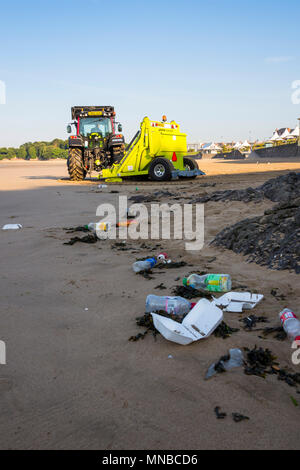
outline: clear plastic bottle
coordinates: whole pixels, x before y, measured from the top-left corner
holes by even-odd
[[[183,278],[183,285],[192,287],[193,288],[199,290],[211,292],[227,292],[231,290],[232,283],[230,275],[226,274],[210,274],[202,275],[192,274],[187,278]]]
[[[176,297],[150,295],[149,295],[148,294],[146,301],[146,313],[164,311],[169,314],[179,315],[183,315],[189,313],[192,307],[192,305],[188,300],[178,296]]]
[[[150,270],[155,266],[157,262],[156,258],[150,258],[143,261],[138,261],[134,263],[133,263],[132,267],[134,272],[137,273]]]
[[[106,232],[111,228],[111,224],[108,222],[92,222],[85,226],[85,227],[92,231],[96,233],[97,231]]]
[[[300,322],[297,316],[291,310],[286,308],[281,313],[280,311],[279,317],[281,321],[282,326],[284,330],[287,334],[290,339],[293,340],[300,341]]]

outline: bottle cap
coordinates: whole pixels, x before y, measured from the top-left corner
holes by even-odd
[[[187,278],[183,278],[183,285],[186,286],[188,285],[188,279]]]

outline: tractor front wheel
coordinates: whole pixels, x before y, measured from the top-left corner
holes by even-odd
[[[157,181],[169,181],[172,177],[172,173],[173,167],[172,163],[168,160],[164,158],[155,158],[152,162],[149,169],[149,175],[152,180]]]
[[[81,181],[85,179],[87,173],[83,165],[82,152],[80,148],[70,148],[67,162],[68,170],[70,177],[71,181]]]

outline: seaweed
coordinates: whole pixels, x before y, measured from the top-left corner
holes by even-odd
[[[215,407],[214,411],[216,415],[217,419],[226,419],[224,418],[228,415],[226,413],[222,412],[220,412],[220,408],[221,409],[218,405],[217,407]]]
[[[229,326],[223,321],[215,330],[214,333],[215,337],[219,337],[225,339],[230,337],[231,335],[232,334],[239,331],[240,330],[236,328],[232,328]]]

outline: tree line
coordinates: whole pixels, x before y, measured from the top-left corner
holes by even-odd
[[[30,142],[23,144],[18,148],[10,147],[8,148],[4,147],[0,148],[0,160],[7,159],[11,160],[15,158],[27,160],[47,160],[59,158],[67,159],[68,153],[68,140],[55,139],[50,142],[41,141],[39,142]]]

